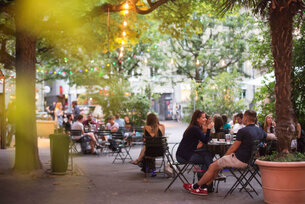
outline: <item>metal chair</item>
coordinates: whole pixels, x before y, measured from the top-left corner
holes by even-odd
[[[250,182],[254,179],[261,185],[261,184],[257,178],[256,175],[259,175],[257,167],[253,167],[255,166],[255,162],[259,149],[259,145],[260,141],[259,140],[255,140],[253,143],[251,153],[251,158],[249,162],[247,167],[242,169],[234,168],[229,168],[229,169],[231,173],[236,179],[235,183],[232,186],[225,196],[224,198],[225,198],[230,194],[232,194],[235,189],[240,185],[241,185],[241,187],[240,191],[243,190],[245,190],[252,199],[253,197],[250,192],[252,190],[257,196],[258,194],[257,192],[251,184]],[[251,177],[247,178],[247,176],[249,173]],[[251,190],[249,191],[247,187],[249,186]],[[239,175],[238,177],[237,173],[238,171]],[[236,171],[236,172],[234,171],[235,169]]]
[[[71,153],[81,153],[78,150],[76,145],[78,145],[76,144],[81,142],[80,136],[81,138],[82,136],[82,131],[80,130],[71,130],[70,133],[71,142],[70,145]]]
[[[176,160],[174,159],[173,154],[173,149],[170,153],[168,146],[165,153],[165,155],[170,166],[173,169],[174,175],[173,179],[169,184],[164,191],[165,192],[170,188],[175,181],[179,178],[182,183],[188,183],[189,185],[189,182],[185,176],[184,175],[184,174],[191,165],[192,164],[186,163],[180,163]]]
[[[145,154],[143,160],[143,169],[145,173],[145,177],[147,177],[148,173],[154,173],[152,174],[159,173],[166,173],[164,172],[165,162],[165,153],[167,146],[167,142],[165,137],[148,137],[146,138],[145,139]],[[161,164],[157,167],[155,166],[155,160],[157,159],[160,158],[161,160]],[[154,165],[150,166],[149,164],[151,164],[148,162],[152,162]],[[152,172],[149,171],[152,170]]]
[[[128,159],[132,160],[132,158],[129,152],[131,146],[126,147],[126,140],[125,142],[124,137],[122,133],[123,132],[113,132],[112,134],[111,132],[112,138],[113,139],[109,140],[111,146],[112,146],[115,158],[114,159],[112,163],[115,163],[116,160],[121,160],[123,164],[127,158]]]

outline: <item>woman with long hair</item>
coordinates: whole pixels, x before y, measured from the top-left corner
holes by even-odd
[[[264,131],[268,133],[273,133],[275,132],[274,127],[275,129],[275,123],[272,119],[272,114],[268,114],[265,118],[265,120],[263,126]]]
[[[224,129],[224,123],[222,118],[221,115],[217,114],[216,113],[213,117],[214,128],[215,132],[211,134],[211,137],[214,138],[221,139],[225,139],[225,135],[226,133]]]
[[[64,116],[62,103],[61,102],[57,102],[55,108],[54,113],[55,117],[55,121],[57,125],[57,128],[59,128],[63,127],[63,116]]]
[[[204,148],[204,144],[208,143],[210,139],[210,132],[213,126],[213,122],[208,124],[206,133],[203,132],[203,128],[207,121],[205,113],[197,109],[193,114],[191,121],[188,127],[185,131],[176,153],[176,157],[179,163],[184,163],[201,164],[201,170],[207,170],[209,166],[213,161],[212,157],[208,150]],[[200,148],[200,151],[196,150]]]
[[[146,124],[144,127],[144,138],[146,139],[150,139],[156,137],[162,137],[165,133],[165,129],[164,125],[159,123],[158,117],[153,113],[151,113],[147,115]],[[144,146],[141,151],[139,157],[135,160],[130,163],[137,165],[142,161],[145,154],[146,148],[146,146]]]

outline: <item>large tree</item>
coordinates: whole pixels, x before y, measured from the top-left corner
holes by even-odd
[[[123,4],[116,0],[114,5],[108,3],[108,1],[103,1],[102,5],[96,6],[92,3],[88,10],[92,10],[84,17],[79,22],[70,20],[73,13],[66,11],[77,4],[85,4],[86,2],[76,1],[71,1],[63,3],[59,1],[52,2],[44,1],[42,2],[31,0],[24,1],[20,0],[12,1],[0,1],[0,11],[13,17],[15,22],[15,29],[13,33],[16,37],[16,52],[15,56],[9,55],[5,50],[4,41],[2,41],[2,45],[0,61],[6,67],[12,68],[12,65],[16,64],[16,95],[18,119],[16,129],[16,145],[15,170],[20,171],[30,171],[41,168],[41,164],[39,160],[37,144],[36,124],[35,113],[35,79],[36,71],[35,67],[36,59],[36,47],[37,39],[41,37],[47,40],[51,44],[61,45],[66,48],[70,47],[82,52],[79,47],[76,47],[74,42],[86,39],[92,42],[91,36],[81,35],[76,29],[80,22],[84,24],[88,19],[92,20],[106,12],[118,12],[126,9]],[[148,14],[169,0],[149,1],[145,3],[137,0],[129,0],[130,10],[134,11],[139,14]],[[6,28],[6,24],[2,25],[1,29],[4,33],[12,31]],[[65,45],[68,36],[75,41],[70,41],[70,46]],[[91,45],[88,41],[83,45]],[[62,52],[67,53],[69,49]],[[93,2],[96,4],[100,1]],[[81,9],[84,13],[84,8]],[[50,20],[53,23],[49,24]]]
[[[292,44],[293,40],[292,35],[293,31],[294,19],[297,14],[302,14],[304,10],[304,2],[301,0],[262,0],[252,1],[226,0],[221,6],[222,11],[227,11],[232,9],[236,6],[245,6],[252,9],[253,13],[258,13],[268,17],[271,35],[271,46],[274,63],[274,69],[276,80],[275,88],[276,102],[276,122],[277,120],[276,134],[278,138],[278,152],[287,152],[289,148],[291,139],[295,131],[294,118],[294,112],[291,97],[291,83],[292,61]]]
[[[177,69],[177,73],[187,76],[189,78],[199,82],[203,81],[207,76],[212,77],[222,72],[229,71],[238,70],[239,72],[243,72],[243,64],[247,57],[247,50],[246,43],[251,34],[251,29],[253,32],[253,27],[250,23],[252,19],[245,14],[239,15],[229,15],[222,19],[221,20],[207,15],[197,16],[193,13],[193,18],[187,27],[189,30],[193,31],[193,34],[186,33],[180,38],[170,40],[172,57],[175,59],[175,66]]]

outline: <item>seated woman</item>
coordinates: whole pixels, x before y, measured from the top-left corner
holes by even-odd
[[[160,124],[158,118],[155,114],[151,113],[147,116],[146,123],[146,124],[144,127],[144,136],[145,140],[150,140],[157,137],[161,137],[163,136],[165,132],[165,128],[163,124]],[[149,153],[150,156],[153,152],[151,152],[152,149],[147,150],[146,146],[144,146],[141,151],[139,156],[136,160],[131,162],[133,164],[137,165],[142,161],[144,162],[142,170],[144,171],[146,170],[145,161],[143,161],[144,156],[148,153]],[[148,150],[149,152],[147,152]]]
[[[215,114],[213,117],[214,126],[215,132],[211,134],[211,138],[224,139],[225,139],[225,133],[226,135],[224,128],[224,123],[221,116],[219,114]]]
[[[208,124],[206,133],[203,133],[203,127],[207,121],[205,113],[197,109],[193,114],[191,121],[188,127],[185,131],[182,139],[177,150],[176,155],[177,161],[180,163],[186,163],[201,164],[201,170],[207,170],[209,166],[213,161],[213,158],[207,149],[201,149],[201,151],[195,151],[198,149],[202,148],[203,144],[207,144],[210,139],[210,131],[213,126],[212,122]]]
[[[224,127],[223,127],[225,131],[226,134],[229,134],[231,127],[231,126],[228,122],[228,118],[226,114],[222,114],[221,116],[224,124]]]
[[[267,154],[267,155],[271,155],[273,151],[276,151],[276,148],[277,144],[276,139],[271,138],[270,140],[270,135],[274,136],[275,138],[275,125],[276,125],[274,121],[273,122],[272,114],[268,114],[265,118],[265,120],[263,124],[262,125],[263,130],[267,133],[267,138],[265,139],[270,141],[265,141],[265,143],[261,144],[261,146],[259,152],[260,155],[263,156]]]
[[[127,145],[132,145],[132,136],[136,135],[135,134],[135,131],[133,123],[131,122],[128,116],[125,116],[124,119],[125,123],[124,128],[125,130],[124,137],[125,141],[126,139]]]

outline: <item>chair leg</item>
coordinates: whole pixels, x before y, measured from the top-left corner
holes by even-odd
[[[187,168],[190,164],[186,164],[180,169],[178,165],[176,166],[178,169],[178,170],[177,174],[171,182],[167,187],[164,192],[166,192],[176,180],[178,178],[184,183],[186,180],[186,183],[189,183],[183,174],[186,170]],[[185,181],[183,180],[184,178],[185,180]]]

